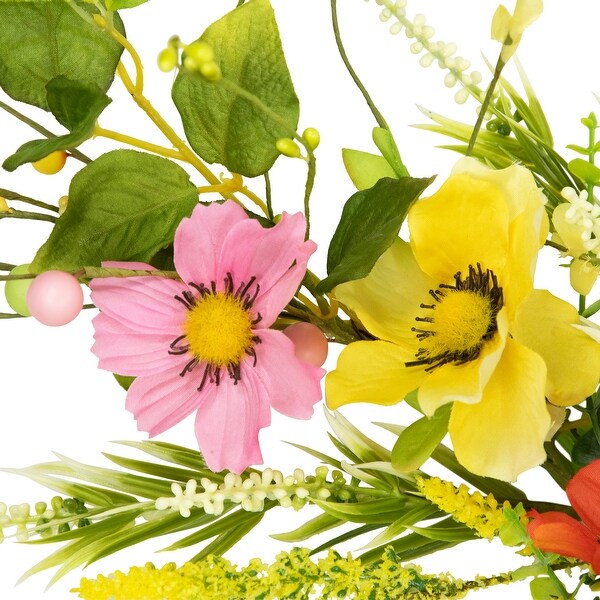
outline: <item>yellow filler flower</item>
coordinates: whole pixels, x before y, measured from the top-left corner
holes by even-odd
[[[327,404],[334,409],[347,403],[362,402],[392,405],[418,387],[418,402],[423,412],[430,417],[442,405],[454,401],[448,428],[458,460],[473,473],[513,481],[519,473],[545,461],[543,443],[552,425],[545,398],[559,407],[579,403],[596,388],[600,372],[600,344],[572,325],[580,323],[576,309],[546,291],[532,289],[538,250],[546,237],[548,226],[541,195],[529,170],[515,165],[502,170],[491,170],[469,157],[458,161],[450,177],[433,196],[417,201],[408,212],[410,244],[398,239],[378,260],[368,277],[336,286],[335,296],[352,311],[377,340],[353,342],[342,351],[336,368],[326,379]]]

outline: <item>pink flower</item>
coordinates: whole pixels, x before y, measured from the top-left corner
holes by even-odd
[[[325,371],[295,358],[293,343],[281,332],[269,328],[295,293],[305,273],[307,261],[317,247],[312,241],[304,241],[305,221],[303,214],[284,214],[276,226],[266,230],[232,201],[221,204],[198,205],[190,218],[184,219],[177,229],[174,242],[174,262],[181,281],[156,277],[102,278],[91,281],[92,299],[101,312],[94,320],[95,342],[92,350],[99,358],[99,366],[112,372],[137,377],[127,393],[126,408],[133,413],[139,428],[155,437],[197,410],[195,429],[197,440],[208,467],[215,471],[226,469],[239,473],[251,464],[263,463],[257,433],[270,423],[270,408],[295,418],[307,419],[313,414],[313,405],[321,399],[320,381]],[[126,268],[133,263],[119,263]]]

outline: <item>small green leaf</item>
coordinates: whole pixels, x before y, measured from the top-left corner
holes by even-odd
[[[384,157],[366,152],[344,148],[342,151],[342,156],[345,168],[353,183],[358,190],[364,190],[373,187],[378,180],[385,177],[394,178],[398,178],[397,174]]]
[[[580,154],[584,155],[588,155],[589,151],[588,149],[578,145],[572,144],[566,146],[567,148],[572,150]]]
[[[92,135],[97,118],[111,101],[101,89],[95,84],[76,81],[72,81],[62,75],[50,81],[47,85],[47,98],[49,109],[60,123],[68,129],[71,133],[52,138],[35,140],[26,143],[19,148],[16,153],[6,159],[2,167],[8,171],[13,171],[23,164],[39,160],[51,153],[58,150],[65,150],[76,147]]]
[[[286,126],[274,120],[254,103],[238,94],[222,81],[208,82],[196,73],[181,69],[175,81],[172,92],[174,102],[181,115],[186,136],[193,149],[208,163],[222,163],[231,171],[250,177],[261,175],[269,170],[279,155],[275,143],[281,137],[292,137],[296,130],[299,116],[299,104],[286,63],[276,22],[269,0],[250,0],[211,25],[199,39],[212,47],[223,77],[256,98],[264,106],[285,122]]]
[[[600,182],[600,168],[599,168],[585,160],[577,158],[568,163],[568,169],[574,176],[578,177],[584,182],[596,185]]]
[[[530,591],[533,600],[559,600],[563,596],[557,592],[555,584],[549,577],[537,577],[530,582]]]
[[[114,373],[113,374],[113,375],[119,385],[126,391],[127,391],[135,379],[135,377],[129,376],[125,376]]]
[[[433,180],[433,178],[419,179],[405,177],[401,179],[384,178],[378,181],[372,188],[355,193],[345,204],[342,215],[329,247],[327,263],[328,275],[317,287],[317,291],[321,293],[329,291],[341,283],[365,277],[370,272],[378,258],[389,248],[396,238],[409,208]]]
[[[379,127],[374,127],[372,134],[373,140],[376,145],[382,154],[394,171],[398,177],[408,177],[409,174],[401,159],[400,155],[394,140],[390,132],[386,129]]]
[[[138,261],[147,262],[163,247],[172,242],[176,228],[184,217],[190,215],[197,202],[197,193],[186,172],[172,161],[148,154],[130,150],[116,150],[103,155],[76,174],[71,183],[68,208],[58,220],[49,238],[37,253],[31,268],[34,273],[50,269],[75,270],[83,266],[97,266],[103,261]]]
[[[580,438],[576,442],[571,452],[572,459],[575,464],[580,466],[584,466],[597,459],[600,459],[600,445],[593,430],[589,430]]]
[[[105,0],[106,8],[111,11],[114,11],[123,9],[132,8],[143,4],[149,0]]]
[[[439,408],[433,416],[420,418],[405,429],[399,436],[392,450],[392,463],[393,467],[403,472],[409,472],[418,469],[429,457],[447,433],[451,409],[451,402]]]
[[[123,48],[105,32],[82,18],[63,0],[48,0],[44,2],[24,2],[3,0],[0,4],[0,45],[2,52],[0,63],[0,86],[11,98],[48,110],[46,84],[56,77],[62,75],[74,80],[97,84],[104,93],[110,87]],[[97,9],[88,2],[77,0],[78,7],[91,14],[97,13]],[[113,18],[115,28],[124,34],[123,23],[117,14]]]

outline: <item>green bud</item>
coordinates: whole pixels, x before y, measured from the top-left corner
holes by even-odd
[[[315,471],[317,478],[322,480],[326,479],[329,471],[328,467],[324,466],[318,466]]]
[[[315,150],[318,146],[320,142],[320,135],[317,129],[310,127],[303,132],[302,137],[307,143],[311,150]]]
[[[41,515],[45,512],[47,508],[47,504],[44,502],[37,502],[35,505],[35,511],[37,515]]]
[[[211,81],[216,81],[221,79],[222,75],[221,70],[218,64],[214,61],[211,61],[203,63],[199,66],[199,72],[206,80]]]
[[[278,151],[285,156],[293,158],[297,158],[301,156],[301,152],[298,144],[289,138],[281,138],[277,140],[276,145]]]
[[[214,62],[214,51],[210,45],[201,41],[197,41],[185,47],[185,51],[186,57],[191,59],[198,65],[200,66],[206,63]]]
[[[157,58],[157,63],[160,70],[164,72],[168,72],[173,70],[177,66],[178,58],[178,52],[173,46],[169,46],[163,49],[159,54]]]

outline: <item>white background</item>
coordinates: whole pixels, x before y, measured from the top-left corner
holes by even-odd
[[[52,450],[91,464],[104,464],[100,452],[118,450],[108,440],[145,439],[124,407],[124,394],[109,374],[96,369],[96,358],[90,353],[93,311],[88,311],[63,328],[47,328],[29,319],[0,321],[0,466],[17,467],[52,460]],[[300,130],[311,125],[319,129],[323,140],[318,152],[318,175],[312,202],[313,212],[312,237],[321,247],[309,266],[315,272],[324,276],[326,249],[345,200],[354,192],[341,164],[340,147],[375,151],[369,135],[375,123],[337,55],[330,26],[329,3],[324,0],[273,0],[290,69],[301,103]],[[471,123],[476,119],[474,102],[457,107],[437,65],[424,71],[411,53],[404,33],[392,37],[378,18],[380,8],[373,2],[342,0],[340,4],[340,25],[350,58],[391,127],[412,176],[447,175],[457,155],[433,147],[448,140],[409,127],[425,121],[416,104]],[[525,35],[518,53],[549,117],[559,151],[568,143],[586,144],[586,132],[578,121],[598,106],[592,92],[600,92],[599,71],[594,61],[600,5],[593,0],[572,0],[567,11],[564,1],[548,0],[544,15]],[[155,69],[155,57],[173,33],[188,42],[198,37],[205,27],[237,3],[232,0],[155,0],[123,14],[130,41],[138,48],[145,65],[146,94],[181,134],[183,129],[168,94],[172,77]],[[409,0],[408,15],[424,12],[436,30],[435,39],[458,42],[460,52],[488,77],[480,51],[495,62],[499,45],[488,38],[495,0]],[[55,548],[23,546],[7,541],[0,547],[0,596],[1,600],[65,599],[81,573],[70,574],[44,594],[49,573],[39,575],[14,588],[16,577]],[[325,452],[335,453],[327,440],[320,406],[311,422],[294,421],[274,414],[273,425],[260,434],[266,464],[289,472],[298,465],[310,470],[317,466],[313,460],[283,443],[282,439],[306,444]],[[500,572],[524,564],[510,549],[481,540],[422,560],[426,572],[449,571],[464,578]],[[286,531],[309,518],[309,511],[272,510],[258,530],[228,555],[241,564],[257,554],[269,561],[283,545],[270,539],[267,534]],[[52,203],[67,192],[69,179],[82,165],[71,159],[62,174],[45,177],[26,165],[12,174],[0,173],[0,186]],[[29,261],[51,230],[47,223],[0,220],[0,261],[18,264]],[[164,145],[168,143],[115,82],[109,93],[114,102],[99,119],[102,125]],[[301,209],[305,169],[301,161],[279,159],[273,178],[275,211]],[[90,566],[85,573],[89,577],[153,560],[157,565],[172,560],[180,563],[193,554],[153,554],[169,540],[155,540]],[[385,445],[394,441],[369,423],[376,420],[402,422],[404,407],[352,406],[342,412]],[[0,474],[0,500],[8,504],[49,500],[53,493],[14,475]],[[536,283],[575,303],[577,297],[569,289],[566,269],[559,269],[556,252],[543,250]],[[22,143],[38,135],[2,112],[0,116],[0,159],[4,159]],[[564,496],[548,478],[536,471],[522,475],[518,482],[533,498],[564,501]],[[189,419],[160,437],[164,440],[194,447],[193,422]],[[480,598],[529,597],[526,584],[480,592]],[[85,143],[83,151],[94,157],[115,146],[100,139]],[[60,128],[38,110],[21,105],[21,110],[59,133]],[[260,180],[249,184],[260,195],[264,195]],[[358,551],[360,544],[356,541],[345,548]],[[193,182],[202,186],[201,178],[194,173]],[[328,367],[335,366],[334,349]],[[7,309],[0,297],[0,311]]]

